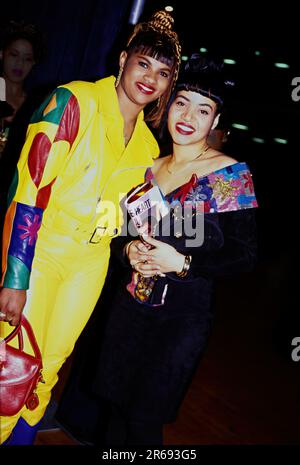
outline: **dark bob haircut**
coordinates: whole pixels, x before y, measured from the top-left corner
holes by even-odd
[[[225,80],[223,66],[223,62],[207,58],[195,52],[186,63],[179,75],[174,95],[175,96],[178,91],[183,90],[196,92],[204,96],[209,98],[217,104],[217,113],[220,113],[223,107],[227,88],[235,84],[231,81]]]

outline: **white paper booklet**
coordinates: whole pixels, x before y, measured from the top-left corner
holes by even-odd
[[[126,207],[139,235],[149,235],[153,236],[155,227],[160,220],[166,215],[168,214],[169,210],[168,204],[163,197],[157,185],[153,185],[151,182],[147,182],[142,185],[137,187],[129,196],[125,202]]]

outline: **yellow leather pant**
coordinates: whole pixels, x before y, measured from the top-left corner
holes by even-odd
[[[57,373],[64,362],[72,351],[76,341],[87,322],[94,308],[102,289],[107,271],[110,251],[110,238],[104,236],[97,245],[60,233],[50,234],[42,227],[39,234],[30,282],[30,288],[27,292],[27,300],[24,312],[32,326],[43,357],[43,376],[45,384],[39,383],[37,391],[39,399],[39,405],[35,410],[31,411],[24,407],[17,415],[9,417],[0,417],[0,444],[7,439],[21,415],[30,426],[35,425],[43,416],[51,396],[51,391],[58,379]],[[4,337],[14,329],[6,323],[1,322],[0,327],[0,336]],[[32,353],[26,340],[24,350]]]

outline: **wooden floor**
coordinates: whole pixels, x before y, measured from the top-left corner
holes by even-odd
[[[253,275],[241,277],[239,281],[225,280],[218,286],[216,306],[218,310],[208,348],[200,364],[181,409],[178,421],[165,427],[165,445],[242,444],[300,444],[300,362],[294,362],[280,343],[281,293],[280,288],[282,276],[276,268],[262,265]],[[39,432],[36,441],[36,445],[73,445],[78,444],[65,433],[59,430]],[[68,370],[68,365],[64,370],[56,392],[62,389]],[[300,336],[299,326],[292,337]],[[279,340],[276,335],[279,327]]]

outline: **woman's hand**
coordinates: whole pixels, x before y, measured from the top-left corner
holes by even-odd
[[[8,322],[11,326],[15,326],[19,324],[22,312],[26,302],[26,290],[19,290],[7,288],[2,288],[0,295],[0,321],[4,321]]]
[[[147,262],[147,254],[149,250],[140,240],[134,240],[126,245],[125,248],[129,261],[132,267],[141,274],[146,277],[151,277],[155,275],[161,275],[160,267],[159,264],[151,264]]]
[[[145,241],[155,248],[145,251],[143,255],[144,259],[152,266],[159,266],[161,273],[174,272],[180,272],[183,267],[185,259],[184,255],[179,253],[174,247],[161,241],[159,241],[149,236],[145,237]]]

